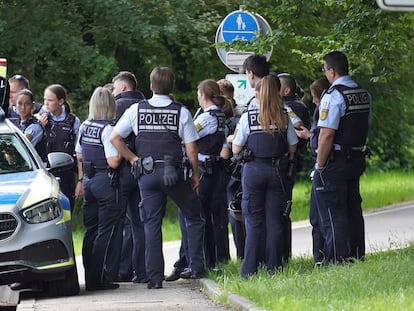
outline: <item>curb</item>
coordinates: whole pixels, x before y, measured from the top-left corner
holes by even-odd
[[[234,294],[225,295],[221,290],[217,284],[217,283],[209,279],[202,278],[200,281],[200,285],[203,290],[210,300],[217,301],[221,297],[227,297],[232,310],[241,311],[264,311],[266,310],[257,306],[252,302],[245,298],[241,296]]]

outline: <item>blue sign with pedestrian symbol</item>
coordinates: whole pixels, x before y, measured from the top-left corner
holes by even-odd
[[[230,42],[234,40],[252,40],[260,29],[259,24],[256,18],[250,13],[243,11],[239,10],[231,13],[225,18],[222,24],[222,30],[221,30],[224,42]]]

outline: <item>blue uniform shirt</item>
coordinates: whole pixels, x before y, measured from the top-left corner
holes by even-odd
[[[139,103],[133,105],[126,110],[121,118],[117,123],[114,129],[122,138],[126,138],[132,131],[136,136],[138,133],[138,124],[137,120],[138,112],[138,107]],[[184,143],[188,143],[193,142],[199,139],[198,135],[193,122],[192,117],[188,109],[183,106],[180,112],[179,128],[178,133],[179,137],[183,140]],[[162,108],[170,105],[172,101],[170,97],[166,95],[158,95],[154,94],[152,98],[147,101],[156,108]]]
[[[44,132],[42,127],[38,122],[30,124],[24,131],[24,134],[28,139],[34,147],[39,143],[43,136],[43,134]]]
[[[204,111],[204,113],[201,113],[194,121],[195,127],[198,133],[199,137],[200,138],[213,134],[217,131],[218,124],[217,119],[214,115],[212,115],[207,111],[214,110],[220,109],[215,105],[211,105],[213,106],[207,107]],[[209,156],[198,153],[198,158],[200,161],[204,161],[205,159],[209,157]],[[225,148],[226,144],[225,138],[223,142],[223,148],[224,146]]]
[[[346,105],[345,100],[342,94],[338,90],[334,90],[330,93],[326,93],[322,98],[319,107],[319,116],[318,127],[323,127],[332,129],[337,130],[339,127],[340,120],[345,114],[346,109]],[[342,76],[336,80],[332,83],[331,88],[335,85],[344,85],[350,87],[357,87],[358,85],[348,76]]]

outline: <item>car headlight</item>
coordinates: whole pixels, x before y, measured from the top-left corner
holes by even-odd
[[[57,199],[53,198],[42,202],[35,205],[23,211],[22,214],[24,218],[28,223],[33,224],[45,222],[58,218],[62,213],[62,209]]]

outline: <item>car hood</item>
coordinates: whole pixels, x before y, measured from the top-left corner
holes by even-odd
[[[43,170],[34,171],[0,175],[0,205],[15,205],[22,209],[52,197],[58,198],[59,194],[59,184],[55,177]]]

